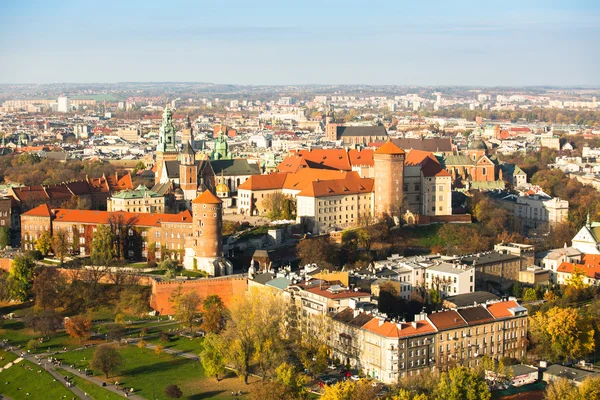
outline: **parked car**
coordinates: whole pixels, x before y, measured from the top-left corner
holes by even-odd
[[[361,378],[357,375],[351,375],[350,378],[351,379],[355,381],[361,380],[359,379]]]

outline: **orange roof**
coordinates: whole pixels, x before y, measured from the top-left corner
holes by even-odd
[[[282,161],[278,167],[278,171],[283,172],[297,172],[300,168],[332,169],[350,171],[352,168],[347,151],[343,149],[313,149],[309,150],[300,150],[292,152]]]
[[[51,213],[50,207],[46,204],[42,204],[42,205],[36,207],[30,210],[23,214],[23,215],[34,216],[46,217],[50,217]]]
[[[221,204],[222,202],[220,199],[208,190],[205,190],[204,192],[193,200],[192,203],[201,204]]]
[[[577,268],[583,272],[588,278],[595,279],[600,279],[600,255],[588,254],[583,255],[581,264],[579,264],[564,262],[558,267],[557,272],[572,273]]]
[[[433,153],[426,151],[412,149],[408,153],[405,159],[405,165],[420,165],[426,158],[430,158],[437,162],[437,160],[433,154]]]
[[[387,142],[380,147],[375,151],[375,154],[385,154],[396,155],[405,154],[405,151],[391,141],[389,139]]]
[[[247,180],[238,187],[238,189],[247,190],[258,190],[281,189],[283,186],[286,178],[288,174],[284,173],[271,173],[273,174],[261,175],[254,175],[250,176]]]
[[[487,306],[488,311],[492,314],[494,318],[504,318],[514,316],[508,308],[518,307],[519,305],[513,300],[509,301],[505,301],[493,303]]]
[[[322,197],[349,194],[369,193],[373,191],[374,180],[370,178],[360,178],[356,172],[348,174],[344,179],[327,180],[323,181],[313,181],[297,194],[297,196],[310,197]]]
[[[359,177],[358,173],[335,170],[323,170],[307,168],[292,174],[288,174],[285,180],[283,188],[291,190],[298,190],[300,191],[305,187],[315,181],[319,180],[324,181],[324,180],[345,179],[348,174],[354,174]]]
[[[352,149],[348,151],[348,155],[351,166],[373,166],[374,164],[373,156],[375,151],[371,149],[366,149],[358,150]]]
[[[161,222],[174,223],[180,222],[187,223],[191,223],[192,219],[191,213],[187,210],[177,214],[147,213],[118,212],[62,209],[53,209],[46,215],[43,207],[48,205],[41,205],[21,215],[47,216],[51,213],[55,216],[54,222],[65,222],[95,224],[108,224],[112,216],[122,216],[125,221],[131,221],[133,226],[160,226]]]
[[[425,320],[409,323],[398,323],[386,321],[380,324],[380,320],[377,318],[373,318],[362,327],[362,328],[371,332],[388,337],[407,337],[436,332],[436,328],[432,324]]]

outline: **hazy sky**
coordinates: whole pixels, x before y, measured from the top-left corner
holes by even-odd
[[[0,0],[0,83],[13,83],[156,81],[192,81],[249,84],[290,84],[335,83],[443,85],[600,85],[600,1],[507,0],[501,1],[435,0],[389,1],[367,0],[283,0],[267,1],[229,0],[195,1],[165,0],[160,2],[148,0]]]

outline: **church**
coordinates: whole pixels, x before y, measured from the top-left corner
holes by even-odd
[[[196,152],[191,144],[193,136],[191,125],[188,121],[184,130],[187,139],[181,147],[176,144],[176,128],[173,123],[173,113],[167,104],[164,111],[160,128],[156,154],[155,186],[151,189],[159,194],[172,195],[179,208],[191,209],[191,202],[201,193],[207,190],[219,197],[223,203],[223,208],[228,208],[234,206],[238,186],[244,182],[252,175],[258,175],[261,173],[259,164],[250,164],[246,159],[234,159],[228,145],[225,131],[220,129],[212,150],[208,155],[202,151]]]

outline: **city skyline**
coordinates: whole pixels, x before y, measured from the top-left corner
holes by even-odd
[[[291,4],[229,2],[227,7],[215,4],[189,4],[182,0],[167,4],[141,2],[90,4],[30,1],[17,4],[1,4],[0,11],[0,83],[108,82],[205,82],[257,85],[355,84],[439,86],[592,86],[600,84],[593,67],[600,61],[598,52],[589,51],[600,44],[600,29],[595,22],[600,13],[600,5],[591,1],[529,2],[525,5],[515,1],[503,3],[502,8],[468,1],[457,4],[433,3],[426,6],[414,4],[340,2]]]

